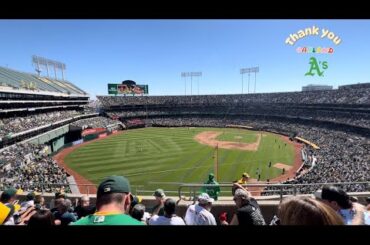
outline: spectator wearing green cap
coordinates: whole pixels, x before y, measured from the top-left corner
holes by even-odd
[[[12,204],[16,201],[16,197],[17,191],[15,188],[9,188],[2,192],[0,199],[0,202],[4,204]]]
[[[218,183],[214,178],[214,174],[212,173],[210,173],[208,177],[208,180],[203,184],[212,185],[214,186],[204,186],[201,191],[206,193],[212,198],[215,200],[218,200],[218,196],[220,192],[220,188]]]
[[[103,180],[99,186],[97,192],[97,197],[96,204],[97,212],[91,215],[89,215],[75,222],[71,225],[142,225],[144,224],[135,219],[128,215],[129,210],[131,201],[131,190],[129,181],[125,177],[121,176],[110,176]]]

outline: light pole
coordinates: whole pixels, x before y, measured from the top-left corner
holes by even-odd
[[[182,72],[181,75],[181,77],[185,77],[185,96],[186,94],[186,77],[190,77],[191,79],[191,84],[190,95],[192,95],[192,78],[194,77],[200,77],[202,76],[202,72]],[[199,94],[199,78],[198,79],[198,96]]]
[[[185,78],[184,79],[185,85],[184,83],[185,87],[184,85],[185,91],[185,97],[186,95],[186,89],[187,85],[186,80],[186,75],[183,71],[181,74],[181,77]]]
[[[240,73],[242,76],[242,95],[243,93],[243,75],[246,73],[248,73],[248,92],[249,94],[250,74],[251,73],[255,73],[255,78],[254,93],[256,92],[256,73],[259,72],[259,67],[251,67],[249,68],[242,68],[240,69]]]
[[[242,77],[242,95],[243,93],[243,77],[244,73],[241,73]]]

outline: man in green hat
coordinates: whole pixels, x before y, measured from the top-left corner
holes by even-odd
[[[89,215],[75,222],[71,225],[142,225],[144,224],[128,215],[129,210],[131,201],[131,190],[129,181],[125,177],[121,176],[110,176],[103,180],[103,181],[99,186],[97,192],[97,197],[96,204],[97,212],[91,215]]]
[[[16,210],[15,209],[15,205],[18,205],[17,194],[17,190],[14,188],[11,187],[2,192],[2,193],[0,197],[0,203],[4,204],[5,206],[9,208],[9,212],[7,216],[3,222],[4,225],[15,225],[15,221],[13,216]]]
[[[214,174],[210,172],[208,180],[203,184],[211,184],[215,186],[204,186],[201,191],[206,193],[212,198],[215,200],[218,200],[218,196],[220,192],[220,189],[219,184],[214,178]]]
[[[3,204],[12,204],[16,201],[17,191],[16,189],[11,187],[11,188],[6,189],[1,195],[0,200]]]

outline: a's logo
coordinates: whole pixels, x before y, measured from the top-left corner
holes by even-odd
[[[296,33],[292,33],[286,38],[285,43],[292,46],[296,44],[297,41],[303,38],[311,36],[311,37],[315,36],[319,37],[323,39],[331,40],[335,45],[339,45],[342,41],[340,37],[333,32],[326,28],[321,29],[314,25],[311,27],[305,28],[297,31]],[[323,77],[326,69],[328,69],[328,61],[319,61],[314,57],[309,58],[309,65],[310,65],[309,69],[305,74],[305,76],[316,76]],[[326,54],[331,56],[334,52],[334,47],[308,46],[304,46],[302,47],[297,47],[296,52],[300,54],[319,55]]]
[[[310,63],[310,67],[309,71],[304,75],[307,76],[314,76],[316,71],[316,74],[319,76],[324,76],[324,69],[325,71],[328,67],[328,65],[327,61],[322,62],[320,61],[318,62],[315,57],[311,57],[310,60],[309,65]],[[321,65],[322,70],[320,70],[320,66],[318,65]]]
[[[105,216],[95,216],[93,222],[94,223],[103,223],[105,220]]]

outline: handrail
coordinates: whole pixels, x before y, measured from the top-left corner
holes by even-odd
[[[280,196],[280,200],[282,200],[283,194],[283,188],[293,188],[293,195],[297,195],[297,187],[310,186],[315,186],[336,185],[348,185],[365,184],[369,186],[370,186],[370,181],[364,181],[360,182],[348,182],[326,183],[320,183],[298,184],[280,184],[282,183],[276,184],[263,183],[259,184],[244,184],[241,186],[246,187],[277,187],[279,188]],[[225,187],[231,187],[234,185],[232,184],[220,184],[216,185],[212,184],[199,184],[194,183],[190,184],[181,184],[178,189],[178,193],[179,199],[180,201],[182,198],[181,192],[184,187],[190,187],[193,191],[194,196],[193,197],[195,201],[196,199],[196,195],[195,188],[198,187],[210,187],[214,186]],[[270,192],[272,191],[266,190],[266,192]],[[273,192],[277,191],[278,190],[273,190]]]

